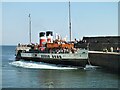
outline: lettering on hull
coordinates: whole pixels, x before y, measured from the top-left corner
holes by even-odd
[[[62,58],[61,55],[52,55],[52,58],[56,58],[61,59]]]
[[[48,55],[41,55],[41,58],[50,58],[50,56]]]

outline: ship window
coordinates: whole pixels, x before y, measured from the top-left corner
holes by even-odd
[[[85,54],[85,52],[82,52],[82,54]]]

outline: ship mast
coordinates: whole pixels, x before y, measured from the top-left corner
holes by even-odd
[[[70,5],[70,0],[69,3],[69,28],[70,38],[70,43],[71,41],[71,37],[72,39],[71,32],[71,18]]]
[[[28,18],[29,16],[29,42],[31,45],[31,15],[29,14]]]

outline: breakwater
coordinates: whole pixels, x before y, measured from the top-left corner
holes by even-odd
[[[107,52],[93,51],[89,51],[89,60],[91,64],[97,66],[95,65],[99,66],[109,69],[112,71],[119,71],[120,69],[120,53],[112,52]]]
[[[96,37],[83,37],[83,39],[77,43],[75,45],[76,48],[84,48],[85,46],[86,50],[88,47],[89,51],[89,60],[92,65],[99,66],[115,71],[119,71],[120,67],[120,36],[100,36]]]

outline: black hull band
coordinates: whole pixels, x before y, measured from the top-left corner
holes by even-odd
[[[67,59],[52,59],[40,58],[36,58],[22,57],[16,57],[16,61],[22,60],[29,61],[43,62],[45,63],[58,64],[69,65],[74,66],[85,67],[87,63],[87,59],[73,59],[75,60]]]

